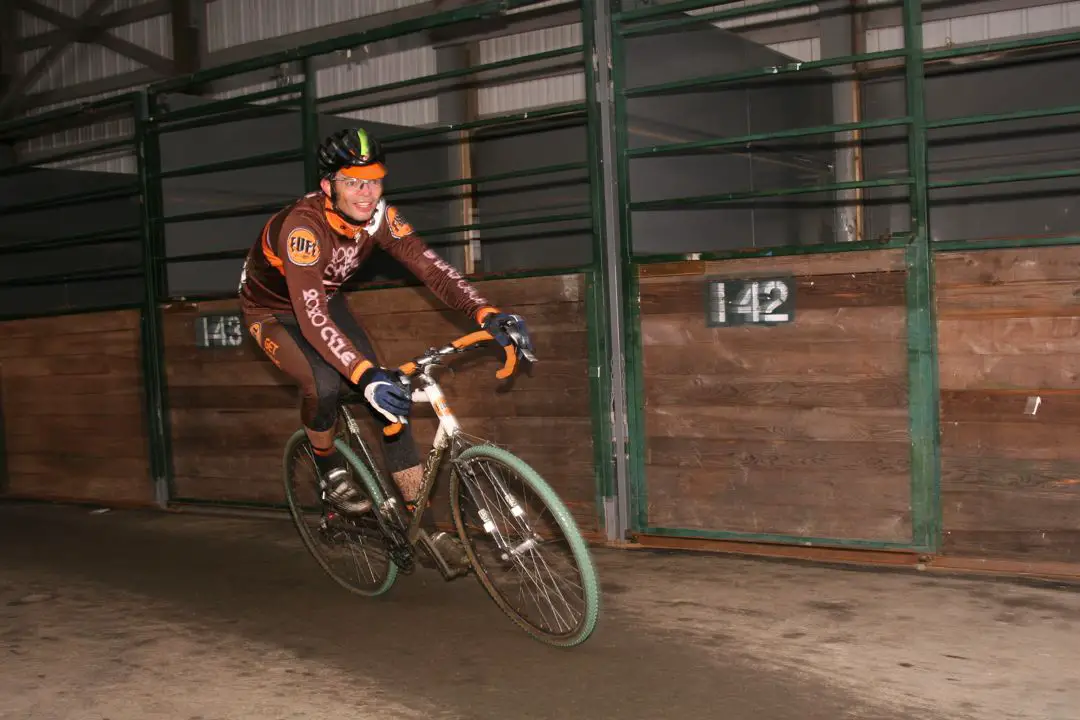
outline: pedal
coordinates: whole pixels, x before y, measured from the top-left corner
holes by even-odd
[[[422,546],[424,551],[434,563],[436,568],[443,576],[445,580],[449,581],[468,574],[471,568],[467,566],[460,568],[452,568],[438,550],[434,544],[430,536],[425,530],[421,528],[418,533],[417,544]],[[421,558],[421,565],[426,565]]]

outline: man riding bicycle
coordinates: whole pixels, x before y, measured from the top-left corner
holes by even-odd
[[[323,490],[333,506],[344,513],[364,512],[371,507],[347,481],[346,463],[333,444],[343,378],[359,389],[372,410],[392,423],[406,422],[411,408],[411,392],[390,369],[381,366],[368,337],[339,290],[379,246],[401,263],[444,303],[470,317],[504,346],[515,343],[505,328],[512,324],[527,346],[528,336],[523,319],[494,307],[419,238],[400,212],[383,197],[383,179],[387,173],[381,144],[363,129],[348,129],[330,135],[318,149],[320,190],[305,195],[270,218],[245,259],[239,290],[245,324],[263,352],[301,387],[301,420],[314,452]],[[407,504],[415,502],[422,480],[422,468],[410,425],[404,424],[404,431],[383,441],[386,465]],[[445,533],[431,533],[440,554],[455,564],[468,563],[456,538]],[[433,531],[431,512],[425,508],[424,524]]]

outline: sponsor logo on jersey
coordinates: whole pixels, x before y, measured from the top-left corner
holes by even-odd
[[[315,289],[303,290],[303,297],[306,313],[313,326],[319,329],[319,334],[331,352],[343,365],[348,366],[357,359],[357,354],[347,349],[348,341],[330,321],[326,313],[324,305],[321,301],[319,291]]]
[[[262,322],[256,322],[251,325],[249,329],[251,334],[255,340],[257,344],[261,345],[262,341]]]
[[[319,261],[321,253],[319,244],[313,232],[305,227],[300,227],[293,230],[287,238],[287,253],[290,261],[297,266],[310,266],[315,264]]]
[[[400,213],[396,207],[392,206],[388,206],[386,210],[386,215],[388,227],[391,235],[396,239],[401,239],[415,232],[409,223]]]
[[[334,248],[326,270],[326,276],[336,283],[343,283],[359,266],[360,245],[347,245]]]
[[[447,276],[454,282],[454,286],[474,303],[481,305],[485,305],[489,304],[465,279],[455,268],[447,263],[431,249],[424,250],[423,257],[430,261],[436,268]]]

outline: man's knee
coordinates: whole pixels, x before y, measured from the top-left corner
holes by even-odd
[[[340,377],[333,368],[324,368],[316,367],[309,382],[304,383],[302,388],[303,396],[305,423],[310,429],[320,433],[333,429],[336,420],[338,407],[341,395],[340,391],[341,385]]]

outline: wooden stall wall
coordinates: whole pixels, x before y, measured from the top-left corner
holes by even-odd
[[[936,254],[936,297],[940,354],[943,550],[945,554],[1043,562],[1080,563],[1080,301],[1080,246],[945,253]]]
[[[912,536],[904,259],[902,251],[881,251],[640,266],[639,271],[646,441],[644,523],[651,528],[910,543]],[[781,326],[706,327],[706,277],[795,276],[795,320]]]
[[[493,373],[501,366],[501,352],[496,347],[460,357],[439,376],[449,402],[466,431],[506,446],[536,468],[564,498],[585,533],[598,533],[589,390],[585,276],[571,275],[478,281],[476,285],[490,301],[523,314],[537,346],[539,362],[511,381],[498,381]],[[181,498],[282,503],[281,454],[286,440],[299,425],[296,390],[247,337],[238,349],[196,349],[195,320],[199,314],[237,311],[237,301],[174,305],[165,311],[166,366],[172,428],[176,494]],[[368,331],[383,362],[396,365],[427,349],[476,329],[475,324],[444,306],[422,287],[363,290],[349,295],[349,302]],[[422,455],[429,447],[437,424],[430,408],[417,405],[413,422]],[[437,501],[445,506],[445,484],[439,488]],[[358,406],[357,417],[366,422],[369,416]],[[445,517],[445,508],[436,507],[436,514]]]
[[[9,497],[92,502],[108,505],[153,505],[154,499],[149,467],[140,351],[140,313],[136,310],[119,311],[0,322],[0,395],[4,420],[7,480],[5,494]]]

